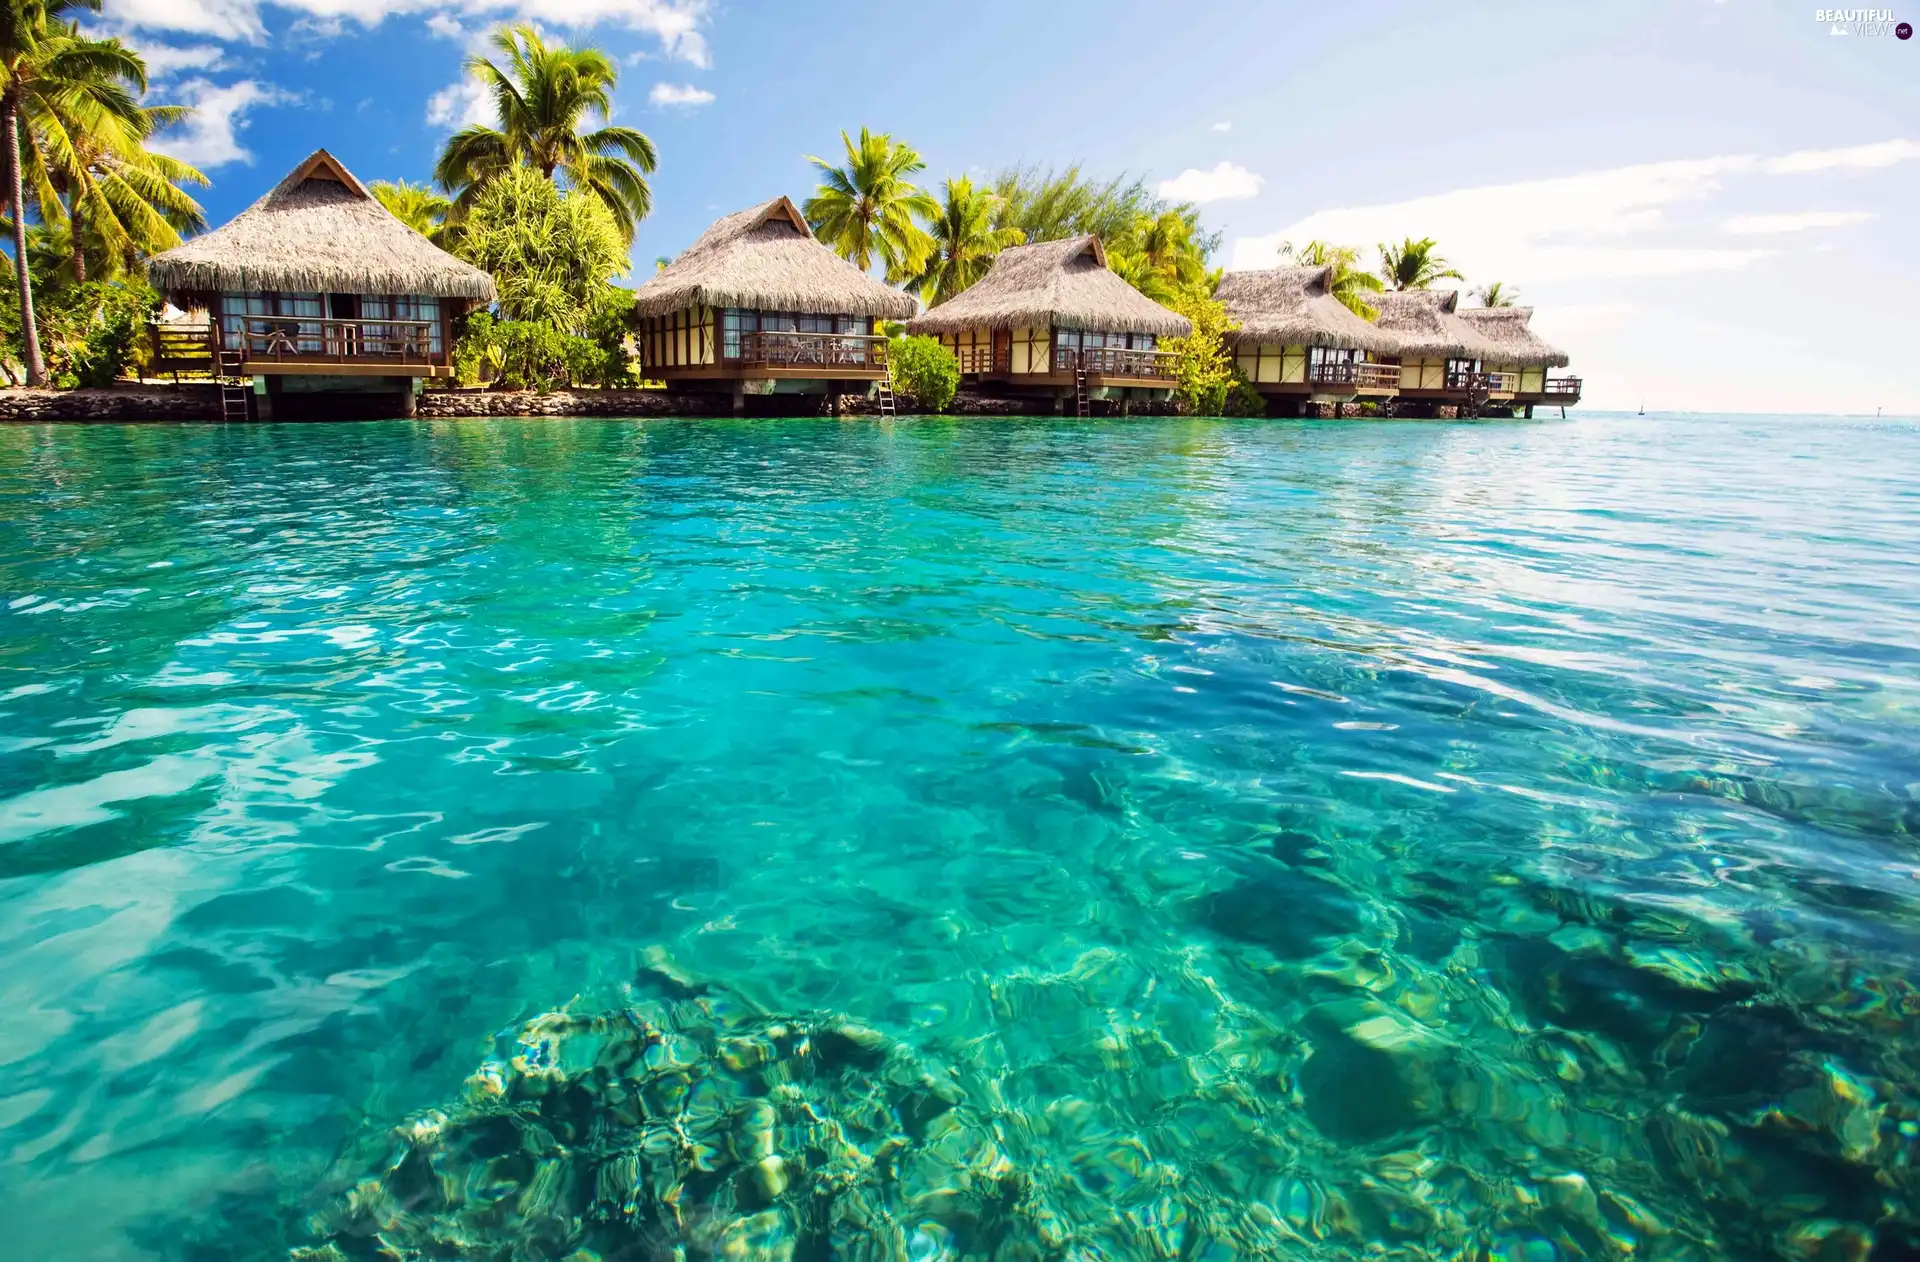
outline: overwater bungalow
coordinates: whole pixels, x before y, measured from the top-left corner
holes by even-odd
[[[1503,350],[1497,355],[1490,353],[1482,364],[1490,378],[1497,374],[1514,378],[1510,406],[1530,418],[1536,405],[1572,406],[1580,400],[1581,381],[1578,377],[1548,375],[1548,368],[1568,366],[1570,357],[1538,337],[1530,328],[1532,309],[1528,307],[1464,308],[1456,313],[1462,321]]]
[[[1488,361],[1501,362],[1505,350],[1457,314],[1459,292],[1452,290],[1406,290],[1367,295],[1365,301],[1379,310],[1374,327],[1394,338],[1399,346],[1400,378],[1393,408],[1402,413],[1433,414],[1443,407],[1458,409],[1460,415],[1477,415],[1484,406],[1511,407],[1519,385],[1517,373],[1487,370]]]
[[[877,281],[817,241],[798,208],[784,195],[715,221],[683,254],[636,289],[634,313],[644,373],[674,388],[731,394],[734,411],[743,410],[745,395],[863,393],[886,376],[885,339],[873,327],[877,319],[906,319],[919,309],[912,296]]]
[[[1393,398],[1400,385],[1399,340],[1353,312],[1330,293],[1331,266],[1300,266],[1226,273],[1215,294],[1240,327],[1226,336],[1243,376],[1268,402],[1269,412],[1298,413],[1311,405],[1359,400],[1381,401]]]
[[[1191,321],[1143,295],[1109,268],[1104,248],[1096,235],[1005,248],[979,282],[907,323],[910,333],[935,336],[958,356],[963,383],[986,393],[1048,398],[1063,412],[1069,399],[1083,415],[1091,399],[1166,399],[1173,385],[1173,356],[1159,348],[1160,340],[1190,333]]]
[[[452,377],[453,320],[472,306],[492,302],[496,291],[489,275],[442,250],[392,215],[343,164],[322,148],[303,161],[271,191],[227,224],[148,260],[148,279],[170,303],[201,318],[154,326],[159,371],[212,370],[224,381],[225,413],[230,418],[296,419],[413,414],[415,395],[428,379]]]

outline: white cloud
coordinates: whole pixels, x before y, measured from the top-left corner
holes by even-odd
[[[692,108],[710,103],[716,98],[712,92],[689,85],[677,85],[665,83],[655,83],[649,94],[650,102],[659,106]]]
[[[1724,231],[1737,235],[1758,235],[1799,232],[1813,229],[1842,227],[1871,220],[1874,216],[1871,212],[1800,212],[1777,214],[1742,215],[1727,219],[1722,225]]]
[[[137,49],[145,64],[150,78],[157,81],[183,70],[211,70],[220,68],[225,62],[225,51],[217,44],[200,44],[178,47],[144,41]]]
[[[1219,133],[1231,132],[1232,127],[1231,121],[1220,121],[1211,125],[1210,130]]]
[[[198,77],[179,84],[178,97],[194,111],[184,123],[164,131],[150,147],[205,170],[234,162],[251,163],[253,155],[240,142],[239,133],[250,124],[246,115],[253,107],[292,103],[301,97],[253,80],[243,80],[227,85],[217,85]]]
[[[1209,171],[1189,168],[1173,179],[1162,181],[1157,188],[1161,196],[1173,200],[1202,204],[1218,201],[1256,197],[1263,178],[1236,164],[1223,160]]]
[[[426,121],[431,125],[458,128],[473,125],[498,125],[498,115],[485,85],[474,79],[464,79],[434,92],[427,102]]]
[[[1800,151],[1765,161],[1762,169],[1771,174],[1799,173],[1841,169],[1876,169],[1920,157],[1920,144],[1908,139],[1895,139],[1840,149]]]
[[[267,33],[259,15],[260,0],[119,0],[103,18],[112,25],[129,28],[174,31],[226,40],[262,41]]]
[[[1715,195],[1728,178],[1847,169],[1875,169],[1920,156],[1920,144],[1902,139],[1829,150],[1808,150],[1771,158],[1738,154],[1639,165],[1508,184],[1456,190],[1395,203],[1317,211],[1275,232],[1236,240],[1232,266],[1246,268],[1275,266],[1279,244],[1320,239],[1365,247],[1411,234],[1435,236],[1449,260],[1472,277],[1503,277],[1522,285],[1605,277],[1664,276],[1742,268],[1769,252],[1721,245],[1643,245],[1622,243],[1622,239],[1667,226],[1669,209]],[[1788,230],[1777,226],[1744,232]]]
[[[1271,234],[1237,240],[1233,265],[1242,268],[1274,266],[1280,243],[1318,239],[1365,248],[1411,234],[1436,237],[1448,259],[1471,277],[1501,277],[1522,285],[1613,275],[1655,276],[1743,267],[1764,252],[1750,249],[1628,246],[1618,239],[1661,226],[1669,205],[1700,199],[1716,190],[1725,176],[1753,168],[1755,158],[1737,155],[1640,165],[1560,177],[1452,191],[1383,205],[1317,211]]]
[[[529,20],[547,27],[581,30],[608,23],[655,36],[667,54],[704,68],[710,63],[704,31],[712,0],[117,0],[105,20],[118,27],[155,31],[176,31],[255,43],[265,42],[268,30],[261,13],[268,6],[296,14],[296,25],[305,35],[336,35],[348,20],[370,29],[389,16],[418,15],[447,24]]]
[[[431,34],[449,39],[460,40],[465,36],[465,29],[457,19],[442,13],[432,13],[427,18],[425,24]]]

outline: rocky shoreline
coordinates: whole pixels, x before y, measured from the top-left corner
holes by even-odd
[[[416,415],[423,419],[562,417],[718,417],[731,415],[727,397],[652,390],[613,390],[551,391],[431,390],[419,396]],[[15,388],[0,389],[0,423],[94,422],[109,423],[222,421],[219,389],[209,382],[174,385],[137,385],[59,390]],[[962,393],[952,401],[946,414],[958,416],[1017,416],[1048,412],[1045,403]],[[749,396],[746,415],[788,416],[827,411],[824,398],[793,396]],[[837,400],[839,416],[877,415],[878,402],[863,395],[846,395]],[[1118,406],[1098,399],[1093,404],[1094,415],[1119,415]],[[1135,404],[1129,414],[1148,415],[1171,410],[1166,405],[1152,411]]]
[[[550,392],[473,390],[435,390],[418,396],[416,416],[423,419],[605,417],[723,417],[731,415],[727,397],[655,390],[591,390]],[[0,423],[63,423],[218,422],[223,420],[219,391],[212,383],[198,382],[176,385],[133,385],[63,390],[14,388],[0,389]],[[1049,414],[1052,410],[1044,400],[996,397],[962,392],[949,404],[947,416],[1013,416]],[[827,413],[827,401],[819,396],[748,396],[746,416],[786,416]],[[866,396],[846,395],[837,400],[839,416],[876,416],[878,402]],[[1338,416],[1359,420],[1358,406],[1317,405],[1310,414],[1326,419]],[[1132,404],[1125,414],[1139,416],[1172,414],[1172,404]],[[1106,417],[1122,415],[1118,403],[1093,399],[1092,415]],[[1452,419],[1458,409],[1443,406],[1434,410],[1441,419]]]

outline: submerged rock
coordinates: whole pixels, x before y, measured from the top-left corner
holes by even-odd
[[[1008,1256],[1048,1256],[1030,1179],[1015,1168],[985,1119],[961,1104],[951,1078],[878,1031],[831,1014],[728,1016],[689,978],[661,988],[677,997],[611,1013],[543,1013],[501,1040],[502,1048],[470,1077],[461,1102],[408,1119],[377,1147],[346,1159],[335,1194],[311,1222],[316,1240],[294,1254],[306,1259],[647,1257],[783,1261],[797,1257],[908,1258],[929,1240],[991,1241]]]

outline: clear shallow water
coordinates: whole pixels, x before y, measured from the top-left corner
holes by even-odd
[[[547,1052],[512,1033],[543,1012],[640,1009],[669,1046],[714,1063],[714,1037],[760,1040],[778,1071],[722,1072],[669,1111],[694,1128],[774,1098],[788,1190],[689,1180],[694,1250],[806,1257],[830,1162],[780,1083],[818,1092],[816,1115],[879,1090],[878,1121],[834,1133],[871,1157],[893,1133],[917,1165],[878,1164],[846,1193],[892,1226],[831,1236],[839,1256],[987,1257],[1908,1257],[1920,1209],[1920,853],[1920,428],[1901,422],[1706,417],[1529,424],[582,422],[0,429],[0,1217],[19,1256],[253,1258],[325,1234],[358,1257],[385,1209],[341,1210],[341,1188],[398,1160],[388,1128],[436,1107],[478,1126],[463,1083],[499,1045],[526,1069]],[[653,1257],[659,1241],[598,1196],[618,1126],[548,1123],[541,1160],[574,1171],[537,1199],[515,1187],[472,1250],[540,1218],[521,1256]],[[848,1019],[955,1099],[936,1127],[858,1056],[825,1075],[831,1028]],[[462,1138],[435,1162],[505,1160]],[[983,1164],[1007,1195],[989,1230]]]

